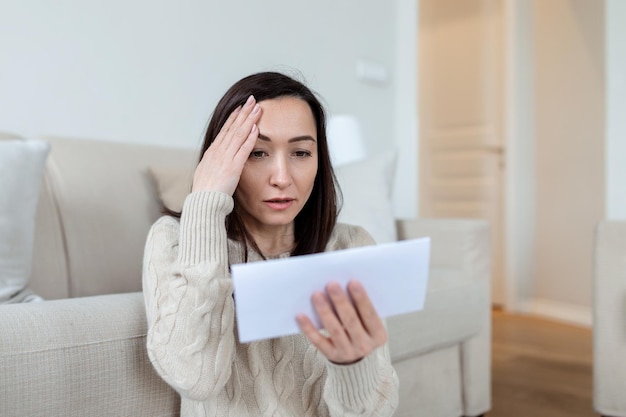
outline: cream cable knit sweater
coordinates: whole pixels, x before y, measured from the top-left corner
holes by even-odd
[[[186,198],[180,222],[172,217],[163,217],[154,224],[147,239],[144,262],[143,285],[149,328],[147,342],[148,352],[154,367],[164,380],[179,392],[182,398],[181,416],[391,416],[398,402],[398,380],[390,361],[387,345],[355,364],[344,366],[331,364],[302,334],[293,336],[242,344],[237,342],[232,283],[229,272],[229,263],[243,262],[240,246],[226,238],[225,219],[233,207],[232,196],[214,192],[196,192]],[[373,239],[361,228],[338,224],[327,247],[328,251],[371,244]],[[250,250],[250,260],[257,260],[259,256]]]

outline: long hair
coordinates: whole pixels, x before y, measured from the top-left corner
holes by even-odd
[[[231,113],[239,106],[244,104],[249,96],[253,95],[257,102],[284,97],[295,97],[307,103],[311,110],[315,120],[317,137],[318,169],[310,197],[294,221],[295,246],[290,255],[299,255],[323,252],[336,223],[340,196],[340,191],[336,185],[336,178],[331,165],[326,134],[326,116],[322,105],[314,93],[302,83],[286,75],[275,72],[262,72],[245,77],[234,84],[223,96],[214,110],[207,128],[199,159],[200,160],[208,148],[213,142]],[[247,245],[251,246],[258,253],[263,256],[256,243],[244,225],[240,206],[235,198],[233,211],[227,216],[226,224],[228,238],[241,242],[244,246],[245,261],[247,261]],[[169,212],[171,214],[180,216],[180,213]]]

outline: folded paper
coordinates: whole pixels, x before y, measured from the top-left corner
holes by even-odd
[[[300,331],[295,319],[298,314],[303,313],[310,317],[316,326],[320,328],[320,321],[312,305],[311,296],[315,291],[323,291],[327,283],[335,280],[345,288],[349,281],[356,279],[362,283],[380,316],[387,317],[423,309],[427,287],[430,255],[430,238],[415,239],[359,248],[273,260],[232,265],[231,270],[235,294],[236,316],[240,343],[295,334]]]

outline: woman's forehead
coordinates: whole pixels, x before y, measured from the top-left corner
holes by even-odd
[[[281,139],[286,140],[308,136],[314,140],[317,140],[317,125],[313,114],[307,102],[301,99],[294,97],[282,97],[274,99],[260,101],[259,104],[262,110],[262,114],[257,124],[261,135],[266,138],[273,140]]]

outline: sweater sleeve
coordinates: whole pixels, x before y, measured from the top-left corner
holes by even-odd
[[[398,396],[399,383],[397,375],[392,365],[387,344],[357,363],[352,365],[337,365],[329,362],[327,367],[328,371],[324,392],[325,401],[328,407],[330,416],[336,417],[343,416],[365,417],[366,416],[387,417],[392,415],[398,405]]]
[[[143,287],[148,323],[147,348],[152,364],[163,379],[183,396],[194,400],[205,401],[216,396],[224,387],[230,377],[235,348],[233,291],[228,269],[228,247],[225,224],[226,216],[233,210],[232,196],[215,192],[198,192],[189,194],[184,203],[180,223],[171,217],[162,217],[152,226],[146,242],[143,271]]]
[[[391,416],[397,407],[399,399],[399,382],[398,377],[391,363],[388,344],[385,344],[357,363],[350,365],[339,365],[327,362],[327,376],[323,393],[325,401],[328,407],[330,416],[335,417],[343,416],[358,417],[375,417]],[[336,242],[328,249],[333,250],[364,246],[375,245],[374,239],[364,228],[356,226],[341,225],[337,230]]]

